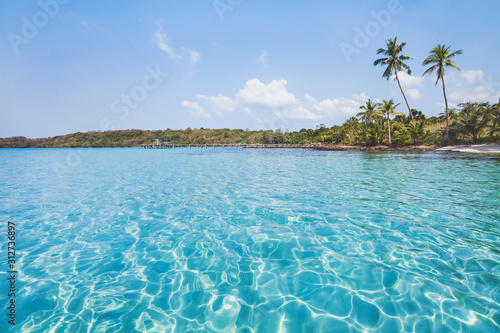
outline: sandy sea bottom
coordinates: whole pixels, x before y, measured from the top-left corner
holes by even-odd
[[[198,149],[157,150],[123,149],[0,149],[0,222],[15,221],[17,228],[17,332],[202,332],[500,332],[500,157],[492,155],[480,156],[432,153],[390,153],[326,152],[296,149]],[[5,310],[8,300],[5,292],[0,293],[0,305]],[[10,328],[4,316],[0,321],[0,332]]]

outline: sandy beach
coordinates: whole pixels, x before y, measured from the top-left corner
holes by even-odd
[[[452,146],[444,147],[436,149],[436,151],[452,152],[471,153],[500,153],[500,145],[498,144],[485,144],[483,145],[472,145]]]
[[[472,153],[500,153],[500,144],[465,145],[454,146],[450,146],[438,148],[434,145],[429,146],[423,145],[418,145],[397,147],[393,147],[382,145],[365,147],[361,146],[335,145],[321,145],[306,145],[301,148],[312,148],[320,150],[329,150],[338,151],[349,150],[372,151],[426,151],[449,152]]]

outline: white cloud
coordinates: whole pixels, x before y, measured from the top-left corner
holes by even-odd
[[[357,100],[363,103],[363,104],[369,99],[367,95],[363,92],[359,94],[353,94],[352,96]]]
[[[102,27],[100,25],[93,22],[89,22],[89,21],[82,20],[81,23],[84,27],[90,28],[94,28],[100,30],[102,30]]]
[[[460,72],[460,76],[464,78],[468,83],[473,84],[483,81],[484,81],[484,72],[481,70],[465,70]]]
[[[420,86],[424,83],[425,79],[425,77],[421,77],[413,76],[409,75],[402,71],[398,73],[398,77],[401,84],[403,88],[407,88],[411,87]],[[395,76],[392,77],[395,79]],[[395,81],[396,83],[397,85],[397,81]]]
[[[175,50],[167,44],[167,41],[166,34],[160,30],[155,32],[155,37],[156,45],[163,51],[168,54],[171,59],[180,59],[180,56],[176,54]]]
[[[296,105],[294,106],[286,107],[282,113],[283,117],[288,119],[303,120],[316,120],[324,118],[321,115],[315,114],[310,111],[303,106],[301,105]]]
[[[199,62],[201,58],[201,54],[197,51],[189,49],[182,47],[181,50],[182,50],[180,55],[173,47],[169,45],[166,35],[161,27],[154,33],[155,42],[158,48],[165,52],[173,60],[184,60],[188,61],[192,64],[195,64]]]
[[[420,89],[412,88],[406,90],[406,93],[410,98],[415,99],[419,99],[423,98],[423,94],[418,90]]]
[[[210,113],[206,112],[203,107],[202,107],[196,102],[184,100],[183,102],[182,100],[182,106],[195,112],[194,113],[194,114],[201,117],[209,118],[211,117]]]
[[[245,87],[237,92],[235,96],[245,103],[259,105],[271,108],[278,108],[294,104],[298,104],[299,100],[292,94],[288,92],[286,88],[287,82],[286,80],[274,80],[267,85],[264,84],[258,79],[247,80]]]
[[[315,108],[315,109],[331,117],[342,116],[346,116],[350,117],[357,114],[359,110],[360,103],[348,98],[336,98],[334,99],[326,99],[312,106]]]
[[[309,102],[309,104],[315,104],[319,102],[315,99],[315,98],[310,95],[306,93],[305,96],[307,102]]]
[[[263,50],[261,55],[258,59],[261,64],[264,65],[268,65],[267,55],[268,55],[266,50]]]
[[[201,58],[201,56],[199,52],[191,50],[188,50],[188,51],[190,55],[190,62],[191,64],[195,64],[199,62]]]
[[[219,94],[216,96],[206,96],[198,94],[197,93],[196,97],[202,100],[203,100],[207,101],[211,103],[213,107],[219,115],[222,115],[222,111],[229,112],[233,112],[238,102],[230,97]]]
[[[447,86],[447,90],[449,99],[457,104],[465,102],[489,102],[496,103],[500,97],[500,82],[494,80],[492,76],[486,77],[485,73],[481,70],[465,70],[458,73],[452,72],[447,76],[445,76],[445,82]]]
[[[260,124],[259,126],[266,125],[272,128],[288,128],[289,122],[294,121],[300,122],[300,126],[307,126],[305,122],[314,122],[319,121],[340,124],[348,118],[355,115],[359,112],[359,106],[368,99],[365,93],[354,94],[355,99],[345,98],[338,98],[318,100],[309,94],[305,94],[305,98],[301,99],[287,91],[287,80],[274,80],[267,84],[262,83],[259,79],[251,79],[246,82],[244,87],[236,92],[233,97],[220,94],[213,96],[208,96],[200,94],[196,95],[200,104],[196,102],[184,101],[183,106],[195,111],[198,115],[207,117],[211,116],[203,107],[205,106],[220,116],[224,116],[228,112],[235,112],[238,117],[247,117]]]

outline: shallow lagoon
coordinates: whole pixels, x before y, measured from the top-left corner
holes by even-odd
[[[18,325],[24,332],[116,332],[185,332],[189,331],[290,332],[499,332],[500,324],[500,156],[427,153],[391,153],[327,152],[297,149],[188,148],[163,150],[119,149],[0,149],[0,221],[16,221],[19,277],[17,303]],[[2,309],[7,303],[6,293],[0,295]],[[0,327],[8,327],[3,318]]]

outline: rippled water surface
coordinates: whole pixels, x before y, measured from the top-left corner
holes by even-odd
[[[325,152],[295,149],[185,149],[159,150],[125,149],[12,149],[0,150],[0,221],[4,227],[9,219],[17,223],[18,264],[17,331],[32,332],[193,332],[201,331],[254,332],[500,332],[500,156],[427,153],[391,153]],[[2,286],[0,305],[4,310],[8,300]],[[2,309],[0,332],[9,328]],[[0,244],[5,261],[6,239]]]

